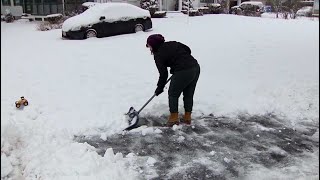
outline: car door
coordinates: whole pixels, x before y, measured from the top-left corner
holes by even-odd
[[[114,23],[112,22],[108,22],[108,20],[106,16],[101,16],[100,19],[99,23],[96,24],[96,30],[99,31],[100,37],[106,37],[114,35]]]
[[[120,18],[118,21],[114,22],[113,29],[114,27],[114,34],[116,35],[125,34],[129,32],[130,30],[130,24],[128,20],[123,18]]]
[[[121,29],[121,26],[122,22],[118,20],[111,23],[113,24],[111,26],[112,32],[111,31],[112,35],[118,35],[123,33]]]
[[[96,30],[97,32],[97,37],[103,37],[107,36],[105,34],[105,30],[104,25],[105,27],[105,22],[101,21],[97,23],[92,26],[92,28]]]

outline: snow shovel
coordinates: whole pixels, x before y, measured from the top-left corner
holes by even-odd
[[[130,130],[136,128],[137,123],[138,125],[139,119],[139,114],[143,109],[156,95],[155,93],[141,108],[141,109],[137,111],[132,107],[130,107],[128,113],[124,114],[128,116],[127,118],[129,125],[125,130],[129,131]],[[170,81],[172,76],[166,81],[166,84]]]

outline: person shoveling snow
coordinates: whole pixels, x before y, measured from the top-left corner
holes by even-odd
[[[200,73],[200,67],[197,60],[191,55],[191,49],[186,45],[180,42],[174,41],[168,41],[166,42],[164,37],[160,34],[152,34],[147,39],[146,47],[150,49],[151,53],[154,57],[155,63],[157,68],[159,72],[159,77],[156,90],[154,94],[141,109],[137,111],[132,107],[129,109],[128,116],[129,127],[126,128],[126,130],[130,130],[136,126],[139,120],[138,116],[142,109],[156,96],[160,95],[163,91],[166,84],[171,80],[169,90],[168,92],[169,96],[169,107],[170,115],[167,122],[167,126],[171,127],[174,125],[179,125],[180,122],[182,123],[191,124],[191,116],[193,105],[193,98],[195,90]],[[178,100],[182,92],[184,97],[183,97],[185,113],[182,119],[179,121],[178,106]],[[172,75],[168,80],[168,67],[170,67],[170,72]]]

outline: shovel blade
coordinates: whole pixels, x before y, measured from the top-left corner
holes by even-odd
[[[139,113],[132,107],[130,107],[128,113],[126,113],[129,126],[128,124],[128,127],[124,130],[130,130],[137,127],[135,126],[137,125],[139,120],[139,115],[138,117]]]

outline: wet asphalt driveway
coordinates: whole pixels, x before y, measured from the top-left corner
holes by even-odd
[[[297,158],[303,158],[305,152],[317,152],[319,149],[319,142],[311,138],[319,127],[315,127],[311,126],[303,131],[297,131],[286,126],[282,121],[272,114],[261,116],[256,116],[240,115],[236,118],[220,117],[216,117],[212,115],[196,118],[191,126],[184,125],[177,130],[171,128],[163,127],[166,117],[156,117],[148,116],[140,119],[140,124],[159,128],[163,133],[142,135],[139,133],[128,133],[120,134],[109,137],[104,141],[98,136],[93,136],[89,137],[81,136],[76,137],[75,140],[79,142],[86,142],[96,148],[97,153],[103,156],[107,148],[113,148],[114,152],[120,152],[125,155],[129,153],[134,153],[140,156],[150,156],[158,161],[152,167],[158,176],[150,178],[144,164],[137,165],[140,170],[142,170],[141,179],[223,179],[241,179],[245,177],[247,172],[252,171],[256,166],[267,168],[285,167],[294,164]]]

